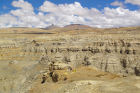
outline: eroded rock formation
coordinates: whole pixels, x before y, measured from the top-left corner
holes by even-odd
[[[60,61],[68,64],[73,66],[71,67],[77,67],[77,66],[82,64],[87,65],[92,65],[103,71],[114,73],[125,76],[128,75],[139,75],[139,59],[139,53],[140,55],[139,46],[139,40],[137,39],[130,39],[132,40],[125,39],[121,39],[111,40],[111,38],[108,38],[108,40],[97,40],[95,41],[94,39],[90,38],[90,40],[83,39],[75,40],[70,38],[70,41],[69,39],[62,43],[61,39],[60,41],[59,39],[59,43],[58,43],[52,39],[52,42],[47,42],[43,44],[41,43],[36,43],[35,40],[22,39],[18,41],[19,40],[12,40],[12,42],[8,43],[9,42],[5,43],[1,42],[0,50],[0,59],[1,61],[14,60],[26,60],[30,61],[33,60],[38,61],[44,56],[48,56],[50,62],[55,61]]]

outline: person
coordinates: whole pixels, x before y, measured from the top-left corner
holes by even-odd
[[[66,70],[65,73],[66,74],[67,74]]]
[[[69,65],[69,69],[71,72],[72,69]]]
[[[73,72],[77,72],[76,71],[73,67]]]

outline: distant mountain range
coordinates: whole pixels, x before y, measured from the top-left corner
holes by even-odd
[[[89,29],[94,28],[86,25],[76,24],[70,24],[72,25],[68,25],[64,27],[63,26],[62,29]],[[41,29],[47,30],[59,28],[61,28],[53,24],[45,28],[43,28]]]
[[[76,24],[70,24],[72,25],[68,25],[62,28],[67,29],[87,29],[94,28],[86,25]]]

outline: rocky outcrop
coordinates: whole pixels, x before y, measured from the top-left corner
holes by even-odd
[[[46,60],[44,61],[40,61],[38,64],[30,66],[31,67],[21,67],[18,63],[17,61],[12,62],[0,72],[1,76],[0,77],[0,92],[3,93],[25,93],[27,92],[32,88],[30,87],[38,81],[37,77],[38,78],[37,76],[42,73],[43,69],[44,68],[48,66],[47,63],[48,65],[48,61]]]

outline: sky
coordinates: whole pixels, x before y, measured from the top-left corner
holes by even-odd
[[[123,27],[136,26],[140,26],[140,0],[0,0],[0,28],[19,27],[27,27],[44,28],[49,26],[52,24],[62,27],[72,24],[81,24],[99,28],[114,28]]]

